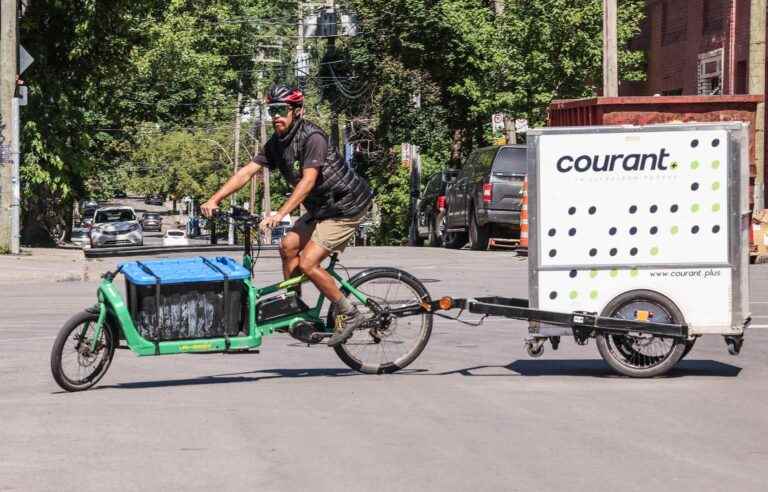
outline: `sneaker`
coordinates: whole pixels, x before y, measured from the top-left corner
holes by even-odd
[[[328,340],[327,345],[331,347],[334,347],[345,342],[352,337],[354,331],[364,323],[365,317],[356,309],[351,313],[345,314],[341,314],[336,317],[336,324],[333,336]]]

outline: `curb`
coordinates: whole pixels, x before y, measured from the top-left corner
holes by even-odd
[[[212,251],[216,252],[243,251],[243,245],[199,245],[197,246],[177,246],[155,247],[138,246],[134,247],[121,247],[90,249],[84,249],[83,251],[85,258],[103,258],[119,256],[136,256],[169,253],[200,252]],[[261,251],[269,251],[278,249],[277,245],[261,246]]]

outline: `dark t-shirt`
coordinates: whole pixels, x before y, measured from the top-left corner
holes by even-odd
[[[321,133],[316,133],[309,136],[304,145],[303,154],[300,158],[301,168],[319,168],[323,166],[328,152],[328,143]],[[277,169],[277,164],[269,161],[263,149],[252,161],[256,163],[267,167],[271,170]]]

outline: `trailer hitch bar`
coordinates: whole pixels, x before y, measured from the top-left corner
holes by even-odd
[[[620,334],[636,332],[675,338],[688,338],[688,324],[670,324],[658,323],[646,320],[632,320],[602,316],[596,313],[578,311],[566,313],[529,308],[528,299],[493,297],[461,299],[443,297],[437,300],[408,305],[393,309],[389,313],[395,317],[401,317],[454,309],[458,309],[487,316],[501,316],[513,319],[533,321],[554,325],[567,326],[586,334],[596,331]]]

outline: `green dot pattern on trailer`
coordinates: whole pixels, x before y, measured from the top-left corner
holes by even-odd
[[[618,276],[618,270],[616,269],[612,269],[610,272],[610,277],[614,278]]]
[[[572,290],[569,295],[570,299],[576,299],[578,296],[578,292],[574,290]]]
[[[591,270],[590,272],[590,276],[591,278],[595,278],[597,276],[598,272],[597,270]]]
[[[590,293],[590,298],[594,300],[595,299],[597,299],[598,295],[598,291],[596,290],[592,290]]]
[[[691,162],[691,169],[694,170],[698,169],[700,165],[699,161],[695,160]]]
[[[654,256],[658,255],[659,252],[659,248],[656,246],[655,246],[650,249],[650,253],[653,257]]]
[[[712,183],[712,190],[715,191],[719,190],[720,186],[720,182],[718,181],[716,181]]]
[[[700,210],[700,206],[698,203],[694,203],[691,207],[691,211],[694,213],[696,213]]]
[[[712,168],[716,170],[719,169],[720,165],[720,161],[718,160],[713,160],[711,164]]]
[[[679,227],[677,226],[672,226],[670,230],[670,231],[672,235],[676,235],[679,231]]]
[[[635,268],[634,268],[630,270],[630,276],[633,277],[637,277],[638,273],[639,273],[637,269]]]
[[[719,212],[721,208],[720,204],[718,203],[716,203],[712,205],[712,211],[715,212]]]

